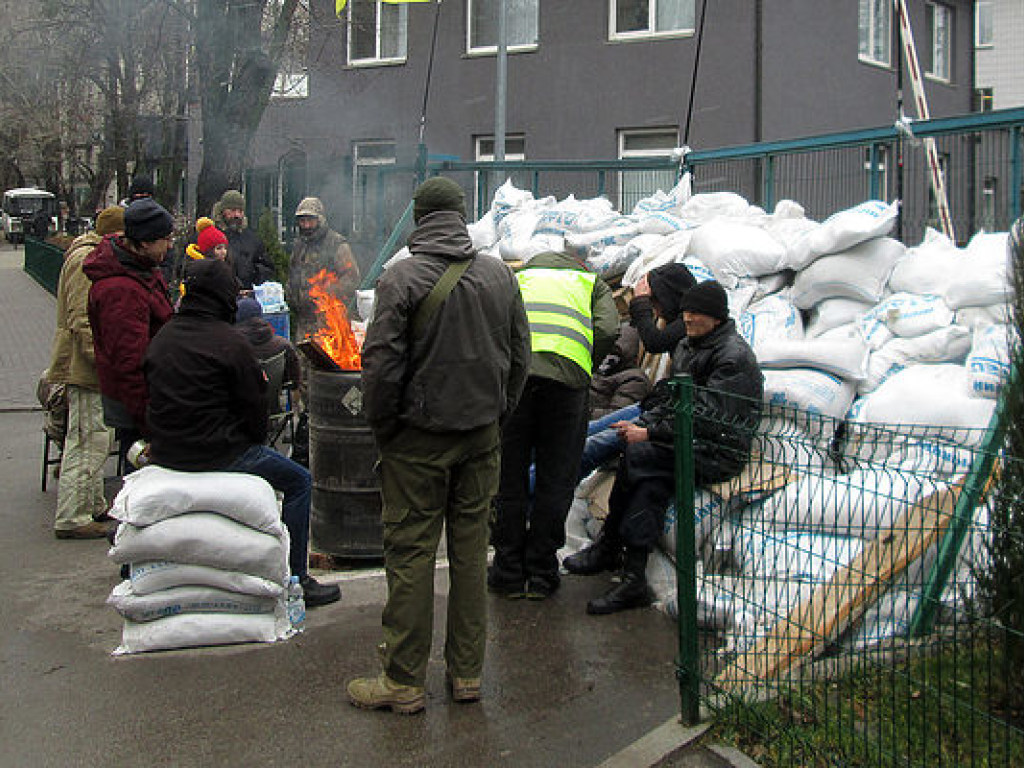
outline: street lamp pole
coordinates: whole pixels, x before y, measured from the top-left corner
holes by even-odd
[[[507,29],[506,8],[507,0],[498,0],[497,7],[498,18],[497,65],[495,115],[494,148],[494,161],[503,162],[505,158],[506,114],[507,70]]]

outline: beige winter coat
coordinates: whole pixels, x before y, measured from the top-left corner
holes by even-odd
[[[99,390],[92,333],[87,310],[88,299],[91,282],[82,270],[83,261],[101,241],[102,237],[93,231],[74,239],[66,254],[58,282],[56,328],[48,378],[51,384],[64,383],[95,391]]]

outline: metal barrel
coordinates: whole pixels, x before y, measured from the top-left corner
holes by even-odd
[[[330,372],[311,369],[309,379],[309,465],[312,476],[311,525],[311,545],[317,551],[344,558],[383,558],[380,484],[374,466],[378,458],[378,451],[371,431],[362,413],[362,380],[359,371]]]

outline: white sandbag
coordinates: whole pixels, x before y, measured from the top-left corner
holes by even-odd
[[[700,552],[704,542],[713,534],[713,529],[721,523],[724,515],[724,503],[721,496],[705,488],[696,488],[694,495],[695,552]],[[664,517],[662,533],[658,543],[659,548],[673,558],[676,558],[677,516],[674,502],[669,504]]]
[[[747,223],[740,219],[717,218],[697,228],[693,233],[687,252],[687,256],[695,256],[712,269],[718,281],[727,289],[736,286],[738,278],[778,273],[785,265],[785,247],[764,228]]]
[[[375,289],[356,290],[356,299],[357,313],[362,320],[368,322],[372,320],[375,300]]]
[[[539,253],[552,252],[561,253],[564,249],[564,240],[560,236],[548,235],[534,235],[526,239],[502,238],[498,245],[498,252],[503,261],[513,262],[518,261],[527,262]]]
[[[714,273],[702,260],[694,256],[686,256],[682,262],[687,268],[698,283],[716,279]]]
[[[690,225],[682,219],[667,212],[653,212],[638,216],[638,223],[639,231],[644,234],[668,235],[681,230],[689,229]]]
[[[494,215],[495,226],[500,225],[504,219],[513,211],[523,207],[534,199],[530,191],[516,188],[509,179],[496,190],[491,209]]]
[[[115,498],[110,513],[115,519],[140,527],[150,525],[175,516],[192,512],[215,512],[257,530],[276,535],[283,529],[275,491],[267,481],[255,475],[232,472],[183,472],[150,465],[125,476],[122,488]]]
[[[857,321],[872,308],[875,304],[848,298],[828,298],[815,305],[811,310],[810,319],[805,329],[805,335],[809,338],[815,338],[836,327],[849,324]]]
[[[860,538],[794,531],[767,531],[754,528],[741,528],[736,535],[733,550],[736,564],[743,575],[752,578],[782,579],[797,582],[819,584],[829,581],[836,571],[848,565],[863,549],[864,541]]]
[[[117,564],[163,560],[243,572],[282,584],[287,583],[289,575],[288,554],[289,541],[287,530],[283,528],[279,535],[264,533],[217,514],[193,512],[164,520],[145,527],[123,523],[118,527],[113,546],[108,554]]]
[[[495,221],[495,215],[493,209],[487,212],[484,216],[475,222],[469,223],[467,227],[474,248],[478,250],[485,249],[497,243],[499,236]]]
[[[869,350],[864,342],[855,338],[840,340],[820,337],[815,339],[794,339],[768,340],[759,345],[756,354],[761,368],[812,368],[828,372],[845,379],[859,380],[865,376]]]
[[[652,195],[637,202],[633,209],[632,214],[640,218],[653,213],[665,213],[678,217],[684,205],[691,197],[692,175],[688,172],[683,175],[672,189],[667,193],[659,189]]]
[[[975,397],[996,398],[1009,379],[1011,369],[1009,332],[1006,325],[977,326],[974,330],[971,347],[966,362],[970,391]]]
[[[801,251],[803,239],[812,231],[822,226],[819,222],[806,218],[803,207],[791,200],[781,200],[776,205],[772,215],[766,219],[763,226],[768,231],[785,246],[786,252],[785,264],[789,265],[795,263]]]
[[[126,620],[123,627],[121,644],[112,654],[119,655],[161,650],[255,642],[274,642],[289,636],[290,628],[286,618],[277,614],[242,615],[209,613],[192,613],[177,615],[142,623]]]
[[[908,293],[897,293],[881,301],[861,318],[860,327],[866,339],[878,338],[878,325],[884,325],[893,335],[906,338],[920,336],[948,326],[953,322],[954,313],[940,296]]]
[[[754,297],[754,302],[780,292],[792,284],[793,277],[793,272],[786,270],[773,274],[756,277],[758,285],[758,289]]]
[[[963,362],[970,347],[971,339],[970,333],[966,329],[956,325],[950,325],[926,334],[911,338],[893,338],[877,350],[872,352],[868,360],[867,375],[858,385],[858,393],[865,394],[874,391],[891,375],[909,366],[924,363]]]
[[[890,529],[903,513],[916,503],[948,487],[946,483],[924,476],[896,473],[889,469],[865,468],[842,475],[804,475],[765,501],[760,513],[761,525],[767,529],[821,533],[836,536],[852,536],[868,541],[877,537],[880,532]]]
[[[753,301],[759,290],[759,283],[757,279],[746,277],[738,280],[736,286],[726,291],[729,316],[733,318],[741,318]]]
[[[748,306],[744,312],[739,315],[738,330],[750,346],[756,349],[762,341],[772,339],[803,339],[803,323],[800,314],[786,296],[772,295]]]
[[[523,206],[509,212],[496,226],[499,240],[508,240],[517,244],[528,241],[533,235],[543,209],[537,204],[541,201],[531,201]]]
[[[393,254],[383,266],[382,269],[386,270],[395,264],[410,257],[411,253],[408,246],[403,246],[400,250]]]
[[[606,280],[617,275],[623,274],[638,257],[638,251],[628,244],[619,246],[609,246],[596,255],[585,258],[586,266]]]
[[[953,444],[939,441],[922,439],[909,441],[897,447],[885,460],[885,467],[901,472],[922,474],[947,479],[965,475],[971,470],[976,455],[976,451]]]
[[[597,198],[586,200],[578,200],[571,196],[546,208],[540,212],[535,230],[537,234],[565,235],[569,233],[580,233],[605,228],[621,218],[621,214],[617,212],[607,198]]]
[[[805,269],[811,262],[823,255],[841,252],[865,241],[888,235],[895,223],[899,209],[897,203],[890,204],[877,200],[870,200],[852,208],[835,213],[818,227],[807,232],[788,254],[789,262],[785,265],[797,271]]]
[[[746,215],[750,207],[747,201],[740,195],[730,192],[714,192],[693,195],[682,207],[678,215],[692,226],[698,226],[718,217],[741,217]]]
[[[782,418],[778,409],[774,414],[762,418],[760,425],[754,436],[752,450],[765,465],[786,466],[802,471],[822,471],[833,464],[827,453],[834,430],[832,421],[820,416],[801,411],[792,411],[786,414],[794,418]]]
[[[583,255],[597,255],[608,246],[623,245],[627,243],[639,234],[639,228],[636,223],[628,219],[623,218],[613,222],[610,226],[597,230],[581,233],[574,233],[565,235],[565,247]]]
[[[683,230],[670,235],[663,237],[656,247],[652,246],[643,250],[635,261],[631,263],[621,280],[621,285],[631,287],[635,285],[642,275],[658,267],[671,263],[675,263],[683,260],[689,240],[692,235],[692,230]]]
[[[1002,324],[1006,325],[1012,323],[1012,312],[1010,304],[997,304],[986,306],[963,307],[956,310],[954,322],[973,331],[976,327],[997,324]]]
[[[970,397],[966,368],[961,365],[942,363],[913,365],[890,376],[873,392],[856,400],[851,408],[849,419],[858,423],[920,426],[923,434],[961,436],[958,430],[966,429],[983,430],[989,425],[995,405],[994,400]],[[977,433],[973,438],[974,443],[978,438]]]
[[[997,304],[1006,304],[1011,300],[1012,290],[1007,255],[1007,233],[990,234],[978,233],[970,240],[963,254],[964,266],[957,279],[950,284],[944,295],[947,304],[954,309],[969,306],[985,306]]]
[[[131,562],[129,579],[134,593],[140,596],[187,585],[204,586],[266,598],[275,598],[282,594],[284,585],[267,579],[244,573],[205,566],[163,561]]]
[[[905,247],[898,241],[885,236],[866,241],[840,252],[822,256],[796,275],[792,292],[792,302],[799,308],[807,310],[827,298],[846,298],[871,303],[877,303],[884,294],[885,287],[895,263],[905,254]]]
[[[965,266],[961,252],[947,236],[929,227],[921,244],[912,248],[908,248],[905,255],[895,265],[889,279],[889,289],[894,292],[944,295],[949,286],[959,278],[961,271]]]
[[[138,595],[133,590],[130,581],[123,581],[114,587],[107,601],[123,617],[135,622],[145,622],[185,613],[263,614],[272,613],[279,608],[280,598],[259,597],[207,587],[193,586],[182,586],[144,595]]]
[[[764,369],[764,399],[766,403],[798,409],[810,413],[838,419],[844,418],[855,396],[856,388],[853,381],[838,377],[828,372],[806,368],[794,368],[781,370]]]

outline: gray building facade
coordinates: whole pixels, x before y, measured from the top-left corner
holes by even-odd
[[[605,159],[667,152],[684,142],[698,150],[887,125],[896,120],[900,51],[891,0],[710,0],[700,35],[701,0],[506,0],[509,8],[506,107],[507,158],[536,160]],[[303,69],[285,73],[293,83],[306,78],[297,98],[274,98],[256,138],[248,193],[256,206],[270,206],[287,228],[297,200],[307,193],[324,197],[334,227],[358,241],[374,195],[360,169],[415,161],[425,98],[424,142],[430,155],[472,160],[492,157],[497,75],[495,0],[450,0],[391,5],[372,0],[350,0],[340,16],[334,14],[334,0],[310,0],[308,45]],[[969,113],[973,94],[974,2],[906,0],[932,117]],[[909,76],[904,74],[905,112],[914,117]],[[693,110],[687,116],[693,82]]]

